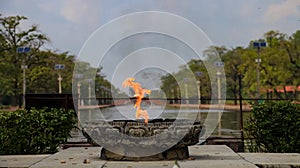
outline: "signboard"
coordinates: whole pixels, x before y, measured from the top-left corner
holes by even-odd
[[[204,74],[202,72],[198,71],[195,72],[196,76],[202,76]]]
[[[215,62],[214,65],[217,66],[221,67],[224,66],[224,62]]]
[[[77,79],[79,79],[83,78],[83,74],[75,74],[75,76],[73,76]]]
[[[253,42],[253,46],[258,48],[261,47],[266,47],[266,42]]]
[[[26,53],[30,51],[30,47],[18,47],[17,49],[17,53]]]
[[[64,69],[65,67],[65,65],[63,64],[55,64],[54,70],[55,69],[56,70],[60,69]]]

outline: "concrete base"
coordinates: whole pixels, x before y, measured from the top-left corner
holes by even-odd
[[[48,157],[51,157],[51,155],[0,155],[0,167],[3,168],[27,168],[31,166]]]
[[[239,154],[241,157],[249,162],[254,164],[261,168],[300,168],[300,154],[298,153],[239,153]]]
[[[241,158],[240,156],[227,146],[223,145],[204,145],[200,146],[192,146],[189,150],[191,159],[187,160],[179,161],[177,162],[179,168],[199,168],[197,167],[206,168],[257,168],[257,166]]]
[[[212,136],[205,140],[208,142],[205,144],[210,145],[225,145],[231,148],[233,151],[238,152],[244,152],[244,144],[242,140],[240,139],[234,139],[234,137],[228,136]]]
[[[97,168],[101,167],[110,168],[154,168],[158,167],[169,168],[197,168],[201,167],[216,168],[238,168],[242,167],[251,168],[262,167],[275,168],[289,168],[300,167],[300,154],[296,153],[236,153],[228,147],[224,145],[195,145],[189,147],[190,158],[183,160],[174,160],[152,161],[115,161],[101,160],[99,155],[100,147],[93,147],[85,148],[83,147],[69,148],[53,155],[26,155],[0,156],[0,167],[13,168],[19,167],[26,168],[43,168],[62,167],[66,168],[87,167],[93,167]]]
[[[172,148],[166,151],[155,155],[143,157],[133,157],[120,155],[109,151],[104,148],[101,149],[101,154],[100,158],[104,160],[124,161],[150,161],[169,160],[180,160],[187,159],[189,158],[189,154],[188,147],[182,147],[180,148]]]

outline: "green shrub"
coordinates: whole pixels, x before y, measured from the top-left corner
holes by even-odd
[[[0,112],[0,154],[31,154],[52,153],[56,152],[59,144],[66,142],[68,137],[70,137],[70,131],[75,127],[76,121],[76,116],[74,111],[66,111],[62,109],[49,109],[45,108],[43,109],[19,110],[12,112]]]
[[[277,102],[271,101],[253,105],[252,113],[244,129],[245,135],[249,138],[254,138],[248,150],[252,152],[300,152],[300,105],[287,101],[281,101]]]

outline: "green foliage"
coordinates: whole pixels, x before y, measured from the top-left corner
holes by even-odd
[[[246,135],[250,138],[254,138],[251,144],[249,150],[252,152],[300,152],[300,105],[288,101],[284,101],[274,102],[273,101],[253,105],[252,113],[246,125],[244,130]]]
[[[206,64],[204,67],[204,62],[208,62],[212,63],[217,60],[218,56],[219,55],[224,63],[224,67],[226,75],[227,88],[221,90],[227,90],[227,97],[237,99],[239,96],[239,82],[241,78],[242,94],[243,98],[257,98],[257,70],[260,74],[260,78],[261,98],[276,98],[299,99],[299,91],[290,94],[277,92],[278,89],[282,89],[286,86],[300,86],[300,30],[297,31],[289,36],[278,31],[272,30],[264,34],[264,39],[259,39],[249,42],[249,47],[237,47],[229,49],[223,47],[213,46],[215,47],[210,47],[202,54],[206,56],[204,60],[192,60],[187,64],[193,72],[200,71],[204,74],[199,78],[201,81],[201,93],[202,97],[211,97],[211,90],[215,90],[214,82],[215,84],[214,77],[215,72],[212,72],[218,67],[210,67],[210,73]],[[170,75],[165,76],[162,80],[163,86],[161,87],[166,93],[176,85],[169,85],[175,82],[171,75],[178,76],[185,69],[181,69],[180,71]],[[267,41],[267,47],[261,47],[259,50],[253,46],[253,41]],[[258,64],[254,61],[258,58],[262,60],[258,69]],[[266,94],[268,89],[275,90],[271,95]]]
[[[180,97],[180,88],[182,89],[180,82],[183,78],[188,78],[186,75],[186,67],[189,66],[193,73],[202,72],[201,76],[195,75],[196,79],[201,81],[201,97],[216,97],[211,90],[216,90],[216,84],[215,73],[216,67],[209,65],[204,62],[212,63],[219,60],[219,55],[225,66],[227,88],[220,89],[226,91],[229,98],[239,98],[239,81],[242,80],[242,92],[243,98],[256,98],[257,90],[257,68],[260,72],[260,78],[261,94],[262,98],[277,98],[300,99],[299,91],[292,94],[275,92],[270,95],[266,94],[266,89],[271,89],[276,90],[279,85],[281,89],[289,85],[296,86],[300,86],[300,29],[291,35],[284,34],[278,31],[270,30],[264,34],[263,39],[258,39],[249,42],[249,46],[245,47],[236,47],[229,49],[222,46],[210,46],[203,53],[203,60],[190,60],[186,65],[182,65],[179,71],[169,74],[162,78],[162,88],[168,97]],[[62,89],[63,93],[70,93],[72,90],[71,84],[72,82],[75,56],[70,55],[66,52],[60,53],[48,50],[44,51],[41,50],[45,43],[50,41],[46,35],[42,33],[36,25],[32,25],[25,29],[20,25],[28,20],[23,16],[12,16],[4,17],[0,15],[0,95],[9,96],[14,96],[11,104],[15,105],[18,104],[18,96],[22,93],[23,81],[21,65],[25,62],[28,67],[26,70],[26,77],[27,93],[58,93],[58,72],[63,76]],[[76,79],[76,81],[81,83],[82,90],[87,89],[91,83],[91,87],[96,89],[96,96],[101,96],[106,90],[102,88],[111,88],[116,93],[120,92],[105,79],[105,74],[101,74],[101,68],[91,67],[89,63],[79,61],[76,65],[79,73],[83,75],[84,79]],[[253,41],[266,41],[268,45],[259,50],[253,46]],[[194,84],[189,84],[189,97],[196,97],[196,88]],[[30,53],[17,53],[17,47],[26,46],[31,48]],[[65,64],[65,70],[54,70],[54,64]],[[259,56],[262,59],[259,70],[255,61]],[[95,82],[90,83],[85,79],[95,78]],[[88,96],[83,94],[83,97]],[[74,90],[76,93],[76,86]]]
[[[72,89],[72,80],[74,64],[74,56],[71,56],[66,53],[55,53],[48,51],[39,51],[37,58],[32,58],[31,63],[28,68],[28,72],[26,77],[27,79],[27,93],[58,93],[58,81],[57,81],[59,73],[60,73],[63,79],[62,84],[62,93],[71,93]],[[65,64],[65,69],[59,70],[54,69],[55,64]]]
[[[68,52],[57,53],[56,51],[45,50],[41,50],[45,43],[49,42],[50,39],[40,31],[36,25],[31,25],[28,29],[24,29],[21,25],[28,20],[23,16],[12,16],[4,17],[0,15],[0,91],[0,95],[13,97],[12,101],[10,101],[10,104],[15,105],[19,104],[19,95],[23,93],[23,71],[20,66],[24,64],[28,67],[26,70],[26,93],[58,93],[58,77],[60,73],[63,80],[62,83],[62,93],[72,93],[72,85],[73,71],[75,64],[75,55],[69,55]],[[100,76],[101,68],[95,68],[90,66],[89,63],[81,62],[76,65],[80,67],[80,73],[84,75],[84,79],[80,80],[82,89],[88,89],[89,83],[85,80],[96,76],[94,87],[105,86],[107,89],[111,87],[110,83],[104,79],[104,76]],[[30,52],[24,53],[17,53],[17,47],[30,47]],[[55,64],[64,64],[66,68],[59,70],[54,69]],[[92,72],[95,72],[95,76],[91,76]]]
[[[59,144],[66,142],[68,137],[70,137],[70,133],[71,129],[75,128],[76,121],[76,117],[74,111],[66,111],[62,109],[49,109],[45,108],[40,110],[34,109],[28,110],[19,110],[12,112],[0,112],[0,154],[31,154],[52,153],[56,152]]]
[[[0,87],[5,89],[1,89],[0,94],[14,96],[16,102],[19,94],[21,93],[22,89],[21,89],[23,81],[22,80],[22,71],[21,66],[24,62],[29,66],[32,62],[33,58],[39,57],[37,55],[39,50],[49,39],[40,31],[36,25],[32,25],[27,29],[22,29],[20,24],[24,22],[28,19],[23,16],[9,16],[7,17],[0,17],[0,74],[1,78]],[[26,53],[18,53],[16,48],[26,46],[31,48],[30,52]]]

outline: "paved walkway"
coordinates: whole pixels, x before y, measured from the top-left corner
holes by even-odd
[[[52,155],[26,155],[0,156],[0,167],[13,168],[19,167],[26,168],[50,168],[54,167],[73,168],[79,167],[104,168],[157,168],[207,168],[238,168],[242,167],[245,168],[266,167],[268,168],[273,167],[300,167],[300,154],[294,153],[287,154],[261,153],[234,153],[229,147],[222,145],[206,145],[200,146],[197,145],[189,147],[190,158],[186,160],[178,161],[173,160],[169,161],[108,161],[99,159],[99,155],[100,147],[92,147],[86,148],[82,147],[70,148],[67,149]]]

